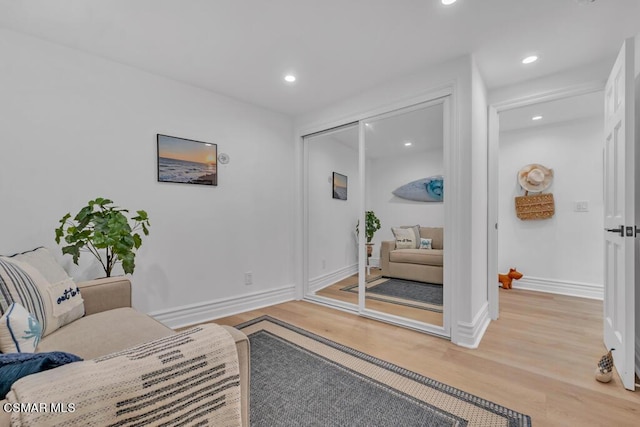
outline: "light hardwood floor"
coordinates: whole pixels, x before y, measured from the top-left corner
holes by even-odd
[[[384,302],[379,300],[367,298],[365,302],[366,308],[384,313],[390,314],[438,326],[443,326],[443,314],[418,308],[415,308],[399,304]],[[358,292],[348,292],[341,290],[345,287],[358,284],[358,275],[356,274],[324,288],[316,292],[316,295],[323,296],[328,298],[350,303],[356,305],[358,304]],[[371,276],[366,277],[380,277],[380,270],[376,268],[371,268]]]
[[[265,314],[269,315],[392,363],[531,416],[534,427],[559,426],[640,426],[640,393],[625,391],[617,377],[608,384],[599,383],[594,378],[595,367],[600,357],[606,352],[602,343],[602,303],[598,301],[514,289],[500,290],[500,320],[491,323],[478,349],[466,349],[439,338],[303,301],[289,302],[216,320],[220,324],[235,325]]]

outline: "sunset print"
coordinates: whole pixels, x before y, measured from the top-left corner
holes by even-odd
[[[217,186],[217,144],[203,142],[157,134],[158,154],[158,181],[207,185]]]
[[[334,172],[333,173],[333,198],[341,200],[347,200],[347,176]]]

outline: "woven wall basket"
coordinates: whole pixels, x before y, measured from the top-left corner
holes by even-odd
[[[522,220],[533,220],[546,219],[550,218],[554,215],[555,209],[553,194],[551,193],[546,193],[544,194],[528,195],[515,197],[515,206],[517,217]]]

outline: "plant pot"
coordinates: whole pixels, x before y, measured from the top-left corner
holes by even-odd
[[[367,257],[371,257],[372,255],[373,248],[374,244],[372,243],[366,243]]]

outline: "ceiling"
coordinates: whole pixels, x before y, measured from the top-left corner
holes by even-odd
[[[447,8],[438,0],[31,0],[0,0],[0,26],[57,43],[293,116],[303,114],[332,104],[380,84],[466,54],[473,54],[488,87],[492,89],[600,61],[613,61],[623,39],[640,32],[640,0],[598,0],[593,3],[583,0],[460,0]],[[541,60],[527,67],[519,61],[530,53],[537,53]],[[285,73],[294,73],[299,79],[291,85],[282,81]]]
[[[443,148],[443,134],[444,130],[443,121],[444,108],[442,102],[432,105],[415,107],[398,111],[380,118],[372,119],[365,122],[365,156],[370,159],[387,159],[398,156],[412,155]],[[324,132],[312,136],[314,142],[322,142],[328,139],[333,139],[357,152],[359,145],[359,126],[355,124]],[[410,146],[404,145],[411,142]]]
[[[557,123],[566,122],[594,117],[598,117],[602,120],[604,116],[604,91],[598,91],[592,93],[545,102],[514,109],[507,110],[500,113],[500,131],[505,132],[538,127]],[[536,116],[542,116],[542,119],[535,121],[531,119]]]
[[[407,111],[401,111],[388,117],[370,120],[365,123],[365,153],[368,158],[376,159],[397,156],[401,156],[443,148],[443,133],[444,129],[443,112],[443,103]],[[406,147],[405,143],[412,143]]]

